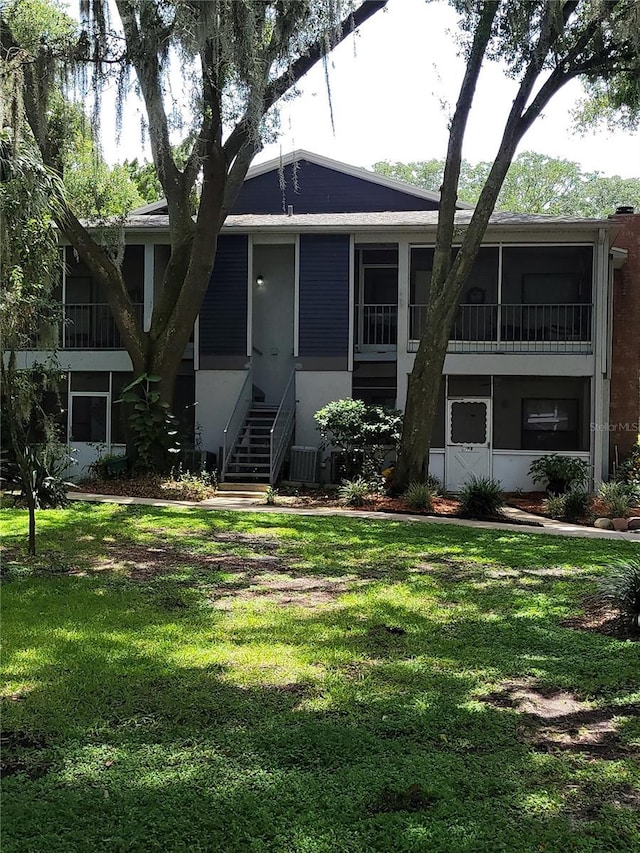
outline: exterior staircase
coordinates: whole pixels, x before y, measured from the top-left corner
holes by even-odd
[[[236,483],[269,483],[271,471],[271,433],[278,410],[278,406],[261,403],[253,402],[250,407],[239,432],[229,458],[225,473],[226,479],[232,480]]]

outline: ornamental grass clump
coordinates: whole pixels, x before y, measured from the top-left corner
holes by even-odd
[[[490,478],[481,478],[474,477],[464,485],[460,492],[461,516],[472,518],[488,518],[499,516],[505,503],[500,482]]]
[[[404,496],[408,507],[413,510],[420,512],[428,512],[432,510],[433,506],[433,492],[429,482],[412,482],[407,489]]]
[[[338,496],[341,503],[347,506],[361,507],[367,503],[371,493],[371,486],[369,481],[361,476],[351,480],[344,480],[338,490]]]
[[[573,488],[566,493],[557,495],[553,495],[545,501],[545,508],[548,514],[551,518],[564,520],[572,522],[587,519],[592,511],[593,505],[593,495],[583,489]]]
[[[640,631],[640,559],[624,559],[611,565],[609,572],[600,582],[599,589],[599,596],[604,604],[619,610],[621,619],[626,623],[630,629],[636,632]]]
[[[613,517],[619,518],[625,517],[631,508],[635,506],[638,500],[638,489],[631,483],[616,481],[612,481],[607,483],[602,483],[598,493],[608,512]]]

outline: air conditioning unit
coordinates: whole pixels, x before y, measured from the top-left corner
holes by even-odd
[[[319,455],[317,447],[307,446],[292,446],[290,450],[289,465],[289,479],[294,482],[313,483],[319,483]]]

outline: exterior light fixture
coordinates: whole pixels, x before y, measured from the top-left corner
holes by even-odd
[[[259,274],[256,279],[256,283],[257,287],[263,287],[265,283],[265,281],[264,277],[260,274]]]

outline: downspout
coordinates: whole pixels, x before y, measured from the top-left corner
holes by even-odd
[[[592,394],[592,417],[590,422],[591,438],[591,448],[594,476],[594,487],[598,487],[605,472],[605,446],[608,442],[608,424],[609,414],[605,407],[604,377],[607,371],[608,326],[608,253],[606,249],[606,231],[601,227],[598,231],[596,263],[596,278],[594,292],[594,306],[595,320],[593,330],[595,334],[594,361],[594,386]]]

